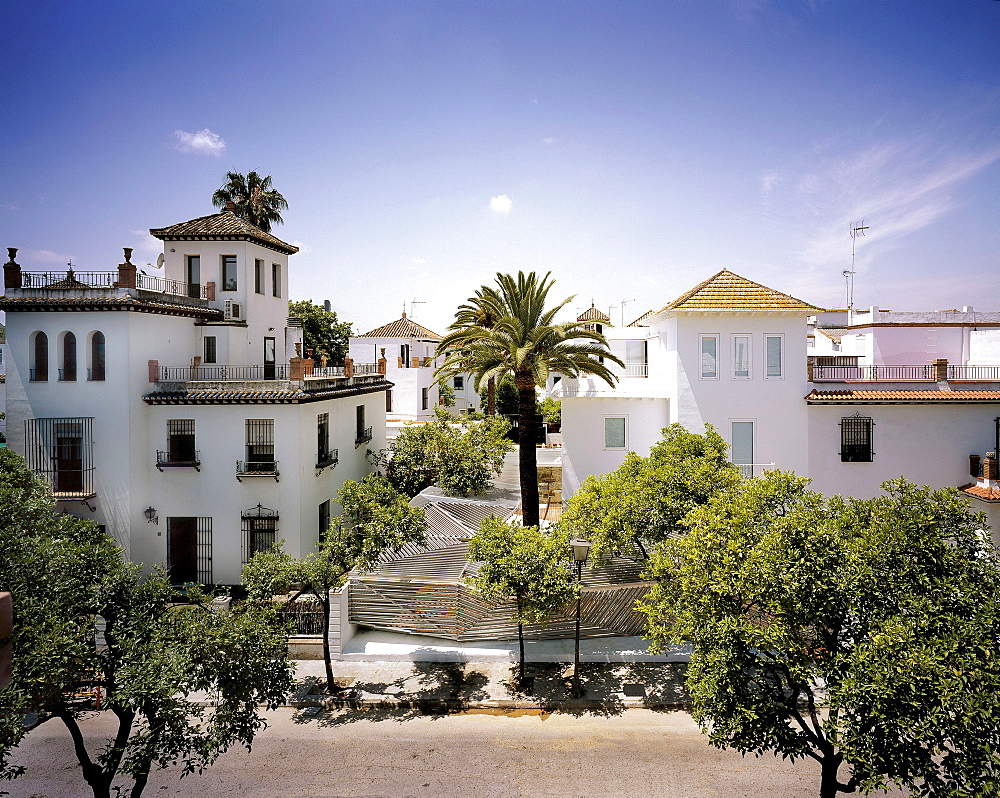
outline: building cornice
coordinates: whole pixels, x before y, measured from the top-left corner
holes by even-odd
[[[213,308],[202,308],[193,306],[125,298],[104,299],[100,298],[59,298],[37,297],[0,297],[0,310],[7,312],[68,312],[125,311],[190,317],[209,320],[222,319],[224,315],[221,310]]]
[[[285,391],[196,390],[152,392],[143,396],[143,400],[149,405],[221,405],[244,404],[301,404],[324,401],[385,391],[390,389],[394,384],[386,380],[314,391],[297,390]]]

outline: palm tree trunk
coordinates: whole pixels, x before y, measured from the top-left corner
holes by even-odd
[[[487,386],[487,400],[486,415],[492,417],[496,415],[496,379],[491,377],[488,381]]]
[[[535,442],[537,424],[535,415],[536,393],[534,381],[531,377],[517,376],[515,380],[519,395],[519,422],[518,426],[519,446],[519,473],[523,520],[524,526],[539,526],[540,514],[536,449]]]

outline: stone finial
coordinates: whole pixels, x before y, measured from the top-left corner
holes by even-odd
[[[9,259],[8,264],[15,264],[15,260],[17,252],[18,252],[18,248],[14,247],[7,247]]]
[[[9,261],[4,266],[4,284],[5,288],[21,288],[23,284],[23,280],[20,265],[16,263],[15,259],[18,249],[13,247],[8,247]]]
[[[131,264],[131,256],[133,251],[133,247],[123,247],[124,256],[126,264]]]

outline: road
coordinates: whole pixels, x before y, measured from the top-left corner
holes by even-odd
[[[271,726],[258,736],[251,754],[242,749],[230,751],[204,774],[178,780],[176,771],[154,773],[145,796],[237,796],[241,798],[302,797],[398,798],[459,795],[463,798],[531,798],[549,796],[684,798],[801,798],[818,796],[818,765],[810,759],[794,764],[772,757],[758,759],[712,749],[686,713],[631,710],[612,716],[544,714],[534,710],[504,715],[483,710],[441,717],[394,711],[324,713],[308,719],[288,708],[268,714]],[[37,798],[75,798],[89,794],[75,764],[65,728],[53,720],[32,731],[14,758],[28,767],[28,775],[6,786],[14,796]],[[111,727],[100,717],[85,725],[93,751],[97,734]]]

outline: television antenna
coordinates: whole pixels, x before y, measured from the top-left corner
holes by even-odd
[[[410,301],[410,318],[413,318],[414,312],[414,304],[426,304],[426,302],[415,298]],[[404,309],[405,311],[405,306]]]
[[[624,327],[625,309],[625,305],[632,302],[636,301],[634,298],[632,299],[622,299],[620,304],[621,310],[621,326]]]
[[[844,270],[843,274],[845,278],[848,310],[848,324],[850,324],[853,316],[854,292],[854,282],[856,254],[856,241],[858,237],[864,237],[866,230],[871,229],[864,224],[863,218],[860,222],[852,222],[849,227],[850,235],[852,239],[852,262],[850,270]]]

